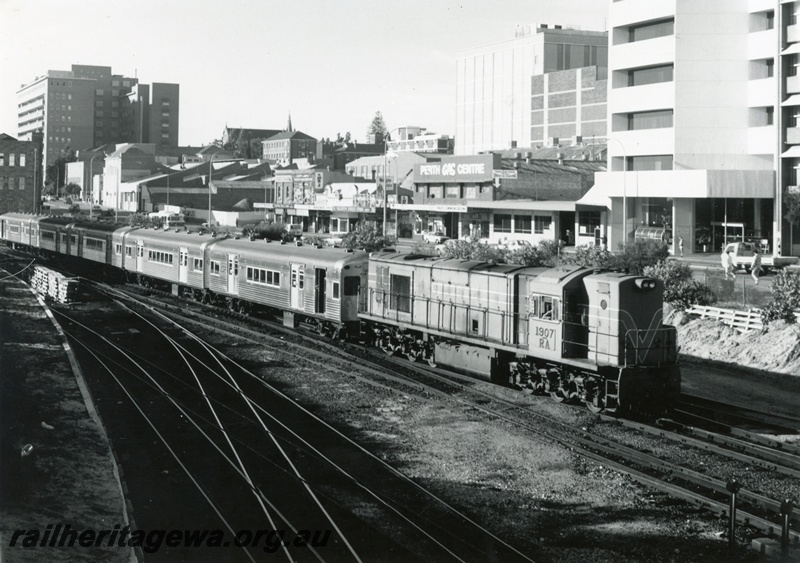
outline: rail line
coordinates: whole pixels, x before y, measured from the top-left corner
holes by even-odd
[[[518,417],[512,416],[500,409],[486,407],[487,401],[498,401],[504,404],[505,408],[520,409],[528,416],[533,416],[551,426],[555,425],[554,420],[533,412],[517,402],[498,398],[495,393],[487,393],[475,389],[476,381],[471,378],[463,377],[468,383],[456,383],[454,380],[462,377],[449,372],[444,376],[428,368],[402,361],[403,370],[406,374],[410,371],[430,377],[438,378],[439,383],[457,387],[462,391],[477,392],[481,397],[478,403],[454,397],[452,393],[422,382],[417,378],[410,379],[407,375],[390,374],[378,363],[368,370],[373,372],[370,376],[397,381],[406,385],[413,383],[413,387],[428,394],[434,393],[439,396],[439,400],[461,402],[464,406],[481,411],[490,416],[503,419],[520,427],[574,449],[579,453],[630,475],[644,484],[661,490],[671,495],[705,507],[720,515],[726,515],[729,509],[724,499],[727,494],[726,483],[703,474],[637,451],[593,433],[581,431],[582,438],[575,435],[576,427],[567,427],[557,435],[551,428],[543,432],[541,428],[522,423]],[[743,490],[739,496],[755,509],[758,513],[737,512],[738,521],[760,529],[763,533],[774,534],[779,526],[762,515],[779,511],[781,503],[759,494]],[[661,428],[648,427],[647,433],[682,442],[722,456],[769,470],[775,470],[791,476],[797,476],[795,469],[696,441],[691,443],[679,435]],[[613,419],[615,423],[641,430],[647,426],[622,419]],[[363,371],[367,366],[363,356],[351,362]],[[689,488],[666,481],[677,478],[689,483]],[[800,542],[800,534],[791,531],[790,538],[795,544]],[[712,494],[701,495],[695,491],[698,486]],[[645,473],[635,467],[648,468],[652,473]],[[344,352],[336,345],[336,354],[340,356]],[[661,479],[653,475],[653,471],[666,476]],[[800,523],[800,519],[795,515],[792,522]],[[236,327],[236,332],[250,330]]]

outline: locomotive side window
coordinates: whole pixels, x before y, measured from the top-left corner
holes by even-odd
[[[338,300],[340,297],[340,283],[338,282],[333,282],[332,287],[332,298]]]
[[[411,291],[411,277],[391,274],[390,279],[390,302],[389,309],[407,313],[411,313],[411,301],[410,297]]]
[[[556,321],[560,319],[560,299],[550,296],[532,294],[530,298],[530,316],[533,318],[539,318],[545,320],[551,320]]]

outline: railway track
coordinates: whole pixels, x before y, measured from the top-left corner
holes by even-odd
[[[302,419],[313,418],[315,430],[304,430],[302,439],[293,429],[294,425],[305,428],[311,423],[295,420],[292,425],[269,419],[269,426],[280,425],[281,438],[293,452],[292,457],[326,466],[324,471],[318,468],[315,491],[323,493],[336,483],[338,496],[345,495],[378,505],[386,513],[382,518],[398,527],[402,524],[411,530],[404,532],[409,545],[414,545],[419,557],[443,557],[464,561],[472,559],[475,553],[484,553],[487,558],[501,554],[503,560],[528,560],[523,554],[493,535],[482,526],[404,476],[394,468],[355,444],[340,432],[326,424],[258,377],[207,345],[201,344],[214,358],[199,362],[198,370],[212,361],[227,366],[225,372],[238,372],[242,378],[239,383],[245,391],[217,383],[212,387],[205,382],[199,392],[213,414],[216,430],[225,435],[225,429],[241,424],[250,426],[270,417],[275,401],[289,404],[289,408],[302,411]],[[244,454],[235,457],[238,464],[243,464],[246,457],[252,458],[245,464],[252,468],[270,462],[253,454],[266,450],[269,444],[253,441],[252,432],[236,441],[244,448]],[[287,365],[308,361],[309,351],[287,349],[286,343],[277,338],[272,342]],[[263,481],[247,479],[246,470],[242,467],[236,473],[247,480],[249,488],[260,493],[266,490]],[[349,460],[347,467],[322,453],[323,445]],[[335,371],[339,368],[331,364],[329,355],[319,354],[318,366]],[[237,410],[259,409],[246,417],[227,405],[243,404],[247,408]],[[196,406],[180,414],[186,419],[202,409]],[[163,391],[160,387],[155,391],[169,399],[176,391]],[[295,479],[308,487],[309,480],[298,474]],[[271,403],[264,402],[265,393],[274,397]],[[260,341],[262,345],[270,338],[261,334]],[[154,315],[164,317],[162,313],[151,311],[147,316]],[[374,555],[377,546],[367,547]],[[229,449],[234,450],[230,440],[226,438]],[[77,334],[78,341],[86,339]],[[309,508],[300,510],[306,515]],[[359,528],[351,524],[351,531]],[[271,436],[276,430],[266,432]]]
[[[647,446],[636,448],[625,445],[624,440],[615,439],[597,425],[591,431],[585,426],[567,425],[552,417],[542,415],[531,408],[531,401],[539,402],[547,400],[519,395],[513,398],[499,395],[499,388],[491,386],[486,391],[481,383],[468,377],[397,359],[387,358],[382,352],[362,350],[348,359],[341,346],[315,342],[314,346],[322,346],[326,357],[333,355],[345,360],[353,370],[348,375],[375,384],[380,381],[388,381],[391,388],[399,384],[406,393],[410,388],[426,399],[459,404],[462,408],[513,424],[519,428],[561,444],[584,456],[629,475],[643,484],[705,508],[723,518],[730,511],[727,499],[729,481],[708,476],[708,461],[693,469],[673,460],[681,457],[680,452],[672,454],[673,462],[643,450],[667,449],[664,440],[700,451],[705,455],[715,457],[717,465],[732,463],[740,464],[743,472],[753,468],[794,479],[800,476],[798,465],[800,458],[793,452],[766,449],[740,441],[722,440],[723,435],[707,432],[702,441],[685,435],[685,428],[667,428],[607,417],[600,418],[605,425],[619,427],[650,436]],[[773,497],[744,488],[739,493],[739,497],[748,510],[737,510],[737,521],[768,535],[779,533],[780,493],[783,484],[780,479],[772,483]],[[225,329],[229,335],[244,338],[257,338],[259,333],[241,327],[228,325]],[[800,534],[791,531],[790,539],[793,544],[800,544]],[[795,514],[791,519],[795,526],[800,525],[800,519]],[[225,324],[221,319],[213,322]]]
[[[389,388],[404,385],[404,392],[411,388],[419,397],[451,404],[458,402],[466,409],[509,422],[520,428],[566,446],[586,457],[618,470],[647,485],[704,507],[722,516],[728,512],[726,481],[706,477],[707,468],[694,470],[626,446],[623,440],[610,439],[606,433],[596,432],[600,426],[619,427],[663,437],[669,435],[669,441],[687,443],[675,438],[679,434],[663,428],[645,431],[641,428],[628,427],[628,421],[598,418],[598,422],[579,427],[564,425],[535,413],[531,414],[530,401],[538,402],[542,399],[520,395],[514,398],[504,397],[498,387],[489,392],[479,389],[482,385],[471,379],[467,381],[452,373],[445,374],[405,362],[399,363],[393,374],[387,371],[385,358],[381,361],[373,359],[372,373],[361,375],[354,370],[370,372],[364,353],[351,357],[338,346],[317,342],[312,346],[327,349],[328,358],[337,357],[353,370],[348,375],[371,381],[373,385],[381,385],[378,381],[390,380]],[[771,521],[767,515],[779,508],[780,503],[764,495],[744,489],[739,496],[753,508],[751,512],[737,511],[738,520],[765,533],[775,533],[777,528],[773,513]],[[757,458],[731,456],[722,448],[712,454],[735,462],[754,466],[772,472],[779,467],[790,476],[793,469],[777,462],[773,468],[760,463]],[[239,326],[234,326],[219,319],[212,322],[219,326],[213,330],[239,338],[264,338],[264,334]],[[799,541],[796,533],[789,535],[795,545]],[[457,401],[452,393],[455,389],[461,395]],[[279,328],[270,326],[269,331],[281,332]],[[475,396],[467,400],[462,396],[469,393]],[[242,316],[233,316],[241,326]],[[541,423],[545,423],[548,431],[542,431]],[[414,378],[407,377],[407,372],[414,372]],[[538,425],[532,425],[532,417]]]

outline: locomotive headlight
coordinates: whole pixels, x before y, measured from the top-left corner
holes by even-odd
[[[652,290],[656,288],[657,284],[656,280],[649,278],[638,278],[635,282],[638,288],[644,290]]]

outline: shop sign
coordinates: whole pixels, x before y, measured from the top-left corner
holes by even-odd
[[[499,170],[493,170],[493,178],[506,179],[518,179],[518,170],[507,170],[501,169]]]
[[[415,165],[415,181],[419,183],[447,183],[475,181],[479,182],[492,180],[496,155],[473,155],[475,156],[453,157],[439,162],[421,163]]]

